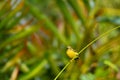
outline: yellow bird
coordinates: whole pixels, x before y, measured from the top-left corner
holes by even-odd
[[[66,52],[69,58],[75,58],[73,57],[78,56],[78,53],[73,50],[69,45],[68,48]]]

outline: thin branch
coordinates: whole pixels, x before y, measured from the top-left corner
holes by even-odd
[[[120,26],[113,28],[102,34],[96,38],[87,45],[81,50],[78,52],[79,55],[76,56],[69,61],[65,66],[58,74],[54,79],[54,80],[58,80],[57,79],[62,73],[70,64],[71,63],[76,59],[76,57],[80,55],[80,52],[81,53],[91,45],[96,41],[106,35],[114,30],[118,29],[119,27],[120,29]]]

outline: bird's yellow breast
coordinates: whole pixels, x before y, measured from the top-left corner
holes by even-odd
[[[79,54],[72,49],[68,48],[66,52],[69,58],[72,58],[76,56],[77,55]]]

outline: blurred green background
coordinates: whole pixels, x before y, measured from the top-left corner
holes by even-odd
[[[111,29],[116,27],[120,25],[120,0],[0,0],[0,80],[53,80],[62,69],[70,60],[66,53],[67,47],[70,46],[78,52],[83,48],[90,42],[100,35]],[[120,29],[116,29],[98,40],[81,53],[79,59],[71,63],[59,77],[57,80],[120,80]]]

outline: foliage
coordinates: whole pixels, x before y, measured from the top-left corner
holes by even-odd
[[[113,29],[120,25],[120,5],[119,7],[120,1],[118,0],[79,0],[1,0],[0,3],[0,61],[0,79],[5,80],[53,80],[57,75],[69,61],[70,65],[64,68],[65,69],[58,78],[58,80],[107,80],[105,79],[114,80],[120,80],[120,69],[119,71],[120,63],[120,58],[119,60],[120,52],[120,29],[116,29],[111,31],[103,36],[97,39],[97,37],[112,29]],[[82,49],[86,49],[79,54],[79,58],[71,62],[69,58],[66,54],[67,46],[70,46],[79,53]],[[92,44],[85,48],[91,41]]]

